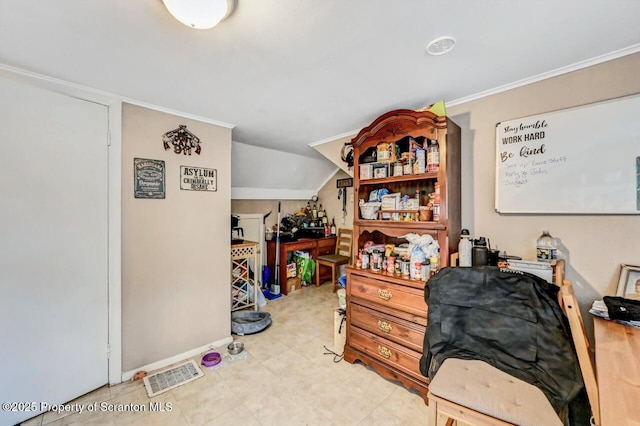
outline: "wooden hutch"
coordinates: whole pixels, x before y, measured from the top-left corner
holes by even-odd
[[[399,245],[407,240],[401,237],[409,233],[430,234],[440,247],[440,268],[448,266],[450,254],[456,251],[461,228],[460,211],[460,128],[451,120],[426,111],[419,112],[405,109],[388,112],[360,131],[352,141],[354,156],[354,176],[355,204],[353,266],[347,267],[347,338],[344,355],[346,361],[352,363],[359,360],[387,378],[400,381],[405,386],[416,390],[427,400],[428,379],[420,373],[419,366],[427,320],[427,306],[424,299],[425,280],[406,278],[396,273],[375,272],[370,269],[360,269],[355,266],[360,250],[369,242]],[[369,195],[374,189],[387,188],[389,192],[414,195],[419,191],[420,205],[427,204],[429,192],[433,194],[439,184],[439,216],[434,220],[421,220],[429,217],[409,214],[406,210],[387,211],[384,216],[380,212],[372,219],[364,219],[360,213],[359,199],[369,200]],[[412,158],[408,154],[414,146],[425,147],[432,141],[437,141],[439,153],[439,169],[431,172],[421,169],[415,174],[411,169],[400,175],[396,169],[398,156]],[[390,156],[382,160],[372,155],[381,143],[390,147]],[[387,167],[380,173],[360,175],[360,166]]]

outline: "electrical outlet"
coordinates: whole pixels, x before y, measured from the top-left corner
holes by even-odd
[[[350,194],[350,202],[354,202],[354,194],[352,191]]]

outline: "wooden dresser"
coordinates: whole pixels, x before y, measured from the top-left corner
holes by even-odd
[[[352,364],[357,358],[375,368],[377,372],[387,378],[397,380],[407,387],[415,389],[426,398],[427,380],[419,370],[419,361],[422,354],[423,341],[427,322],[427,306],[424,300],[424,281],[412,281],[384,273],[375,273],[347,267],[347,281],[348,301],[347,314],[348,322],[347,337],[349,346],[345,353],[345,359]]]

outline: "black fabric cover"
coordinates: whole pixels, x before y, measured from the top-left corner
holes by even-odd
[[[420,367],[422,374],[432,379],[446,358],[476,359],[485,362],[542,390],[557,411],[568,404],[578,393],[583,386],[579,366],[572,343],[568,323],[557,300],[558,287],[532,274],[489,266],[468,268],[445,268],[430,279],[425,290],[425,300],[428,305],[428,323]]]
[[[603,300],[608,310],[609,317],[610,319],[626,321],[640,321],[640,301],[626,298],[618,297],[605,296]]]

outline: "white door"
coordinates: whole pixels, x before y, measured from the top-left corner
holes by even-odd
[[[108,339],[108,209],[108,149],[107,144],[108,110],[106,106],[82,100],[0,76],[0,402],[34,402],[32,407],[4,407],[0,414],[0,424],[13,424],[37,414],[47,404],[64,403],[107,383],[108,379],[107,343]]]
[[[251,267],[254,271],[256,275],[255,276],[258,282],[262,283],[262,268],[265,263],[266,252],[265,247],[265,235],[263,219],[265,215],[259,214],[234,214],[239,217],[238,226],[243,229],[243,236],[238,237],[246,240],[256,242],[258,243],[258,265],[253,265],[251,261]]]

